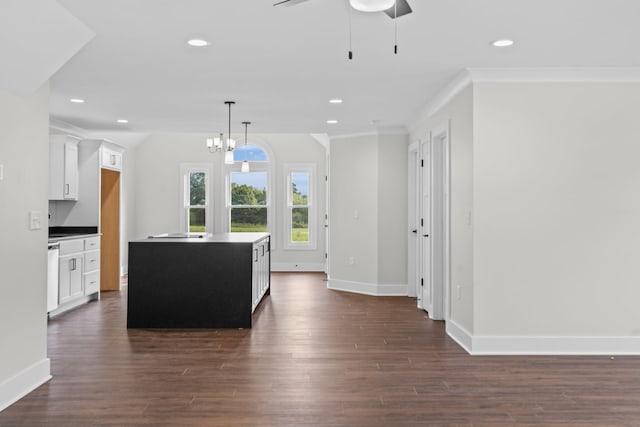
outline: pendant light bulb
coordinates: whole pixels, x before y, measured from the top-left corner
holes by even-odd
[[[246,121],[241,123],[244,124],[245,128],[245,134],[244,155],[244,159],[242,163],[241,170],[242,173],[246,173],[250,172],[250,168],[249,163],[247,158],[248,154],[247,145],[247,131],[248,125],[252,123]]]
[[[225,158],[224,162],[225,164],[230,165],[234,164],[234,155],[233,151],[229,150],[225,151]]]

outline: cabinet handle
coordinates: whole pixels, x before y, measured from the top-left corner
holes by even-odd
[[[253,261],[257,262],[258,260],[258,249],[256,249],[258,248],[254,249],[255,253],[255,260]]]
[[[111,165],[116,165],[116,155],[112,154],[111,157]]]
[[[68,184],[66,184],[66,190],[65,194],[68,195],[69,195],[70,191],[70,185]]]

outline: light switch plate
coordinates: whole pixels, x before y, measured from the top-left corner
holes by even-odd
[[[31,211],[30,214],[30,230],[40,230],[42,227],[42,212],[40,211]]]
[[[0,180],[1,182],[4,178],[4,165],[2,164],[0,164]]]

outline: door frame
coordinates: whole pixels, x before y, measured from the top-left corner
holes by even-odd
[[[408,296],[417,298],[417,305],[421,309],[421,296],[419,292],[420,267],[419,258],[420,251],[419,246],[418,231],[420,219],[420,187],[419,183],[420,161],[419,149],[420,145],[420,141],[409,144],[408,151],[408,225],[407,231],[408,235],[407,243],[408,257],[407,269],[408,287]]]
[[[432,176],[432,195],[437,191],[441,191],[442,236],[441,265],[434,265],[435,252],[432,242],[431,261],[432,266],[431,271],[435,298],[433,313],[429,313],[432,319],[445,320],[450,319],[450,310],[451,288],[450,280],[451,276],[450,261],[451,236],[450,177],[450,120],[434,128],[431,132],[432,166],[431,170]],[[441,269],[442,282],[438,283],[433,280],[436,269]],[[441,174],[438,181],[433,174],[440,170]],[[436,151],[436,144],[442,144],[441,151]],[[432,196],[432,210],[438,208],[434,204]],[[433,187],[438,183],[440,184],[440,188]],[[436,152],[441,156],[435,156]],[[430,217],[433,221],[433,213]]]
[[[446,121],[425,134],[426,138],[410,144],[408,150],[408,226],[408,270],[409,292],[415,288],[418,308],[428,311],[429,319],[446,321],[450,318],[451,284],[450,257],[451,245],[451,226],[450,187],[451,183],[450,150],[450,121]],[[434,247],[433,227],[435,203],[441,203],[442,235],[441,248]],[[439,257],[441,263],[435,265],[436,250],[440,250]],[[416,239],[412,238],[413,230],[417,230]],[[443,280],[434,280],[434,274],[438,275]],[[430,300],[424,297],[431,295]],[[442,147],[434,147],[439,143]],[[440,171],[440,176],[435,176]],[[437,268],[441,269],[434,273]],[[416,275],[414,280],[414,270]]]

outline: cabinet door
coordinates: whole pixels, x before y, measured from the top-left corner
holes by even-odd
[[[59,304],[62,304],[70,300],[70,291],[71,271],[73,260],[72,262],[73,256],[69,256],[65,257],[59,257]]]
[[[67,200],[78,200],[78,147],[77,143],[71,142],[67,142],[64,146],[64,179],[63,198]]]
[[[70,272],[70,290],[71,298],[73,298],[84,295],[83,282],[82,280],[83,278],[82,266],[84,257],[82,255],[78,255],[73,257],[75,261],[72,268]]]
[[[83,255],[70,255],[59,258],[59,303],[63,304],[79,296],[83,295],[82,278],[82,269]]]
[[[101,147],[101,167],[116,170],[122,170],[122,153],[105,147]]]

